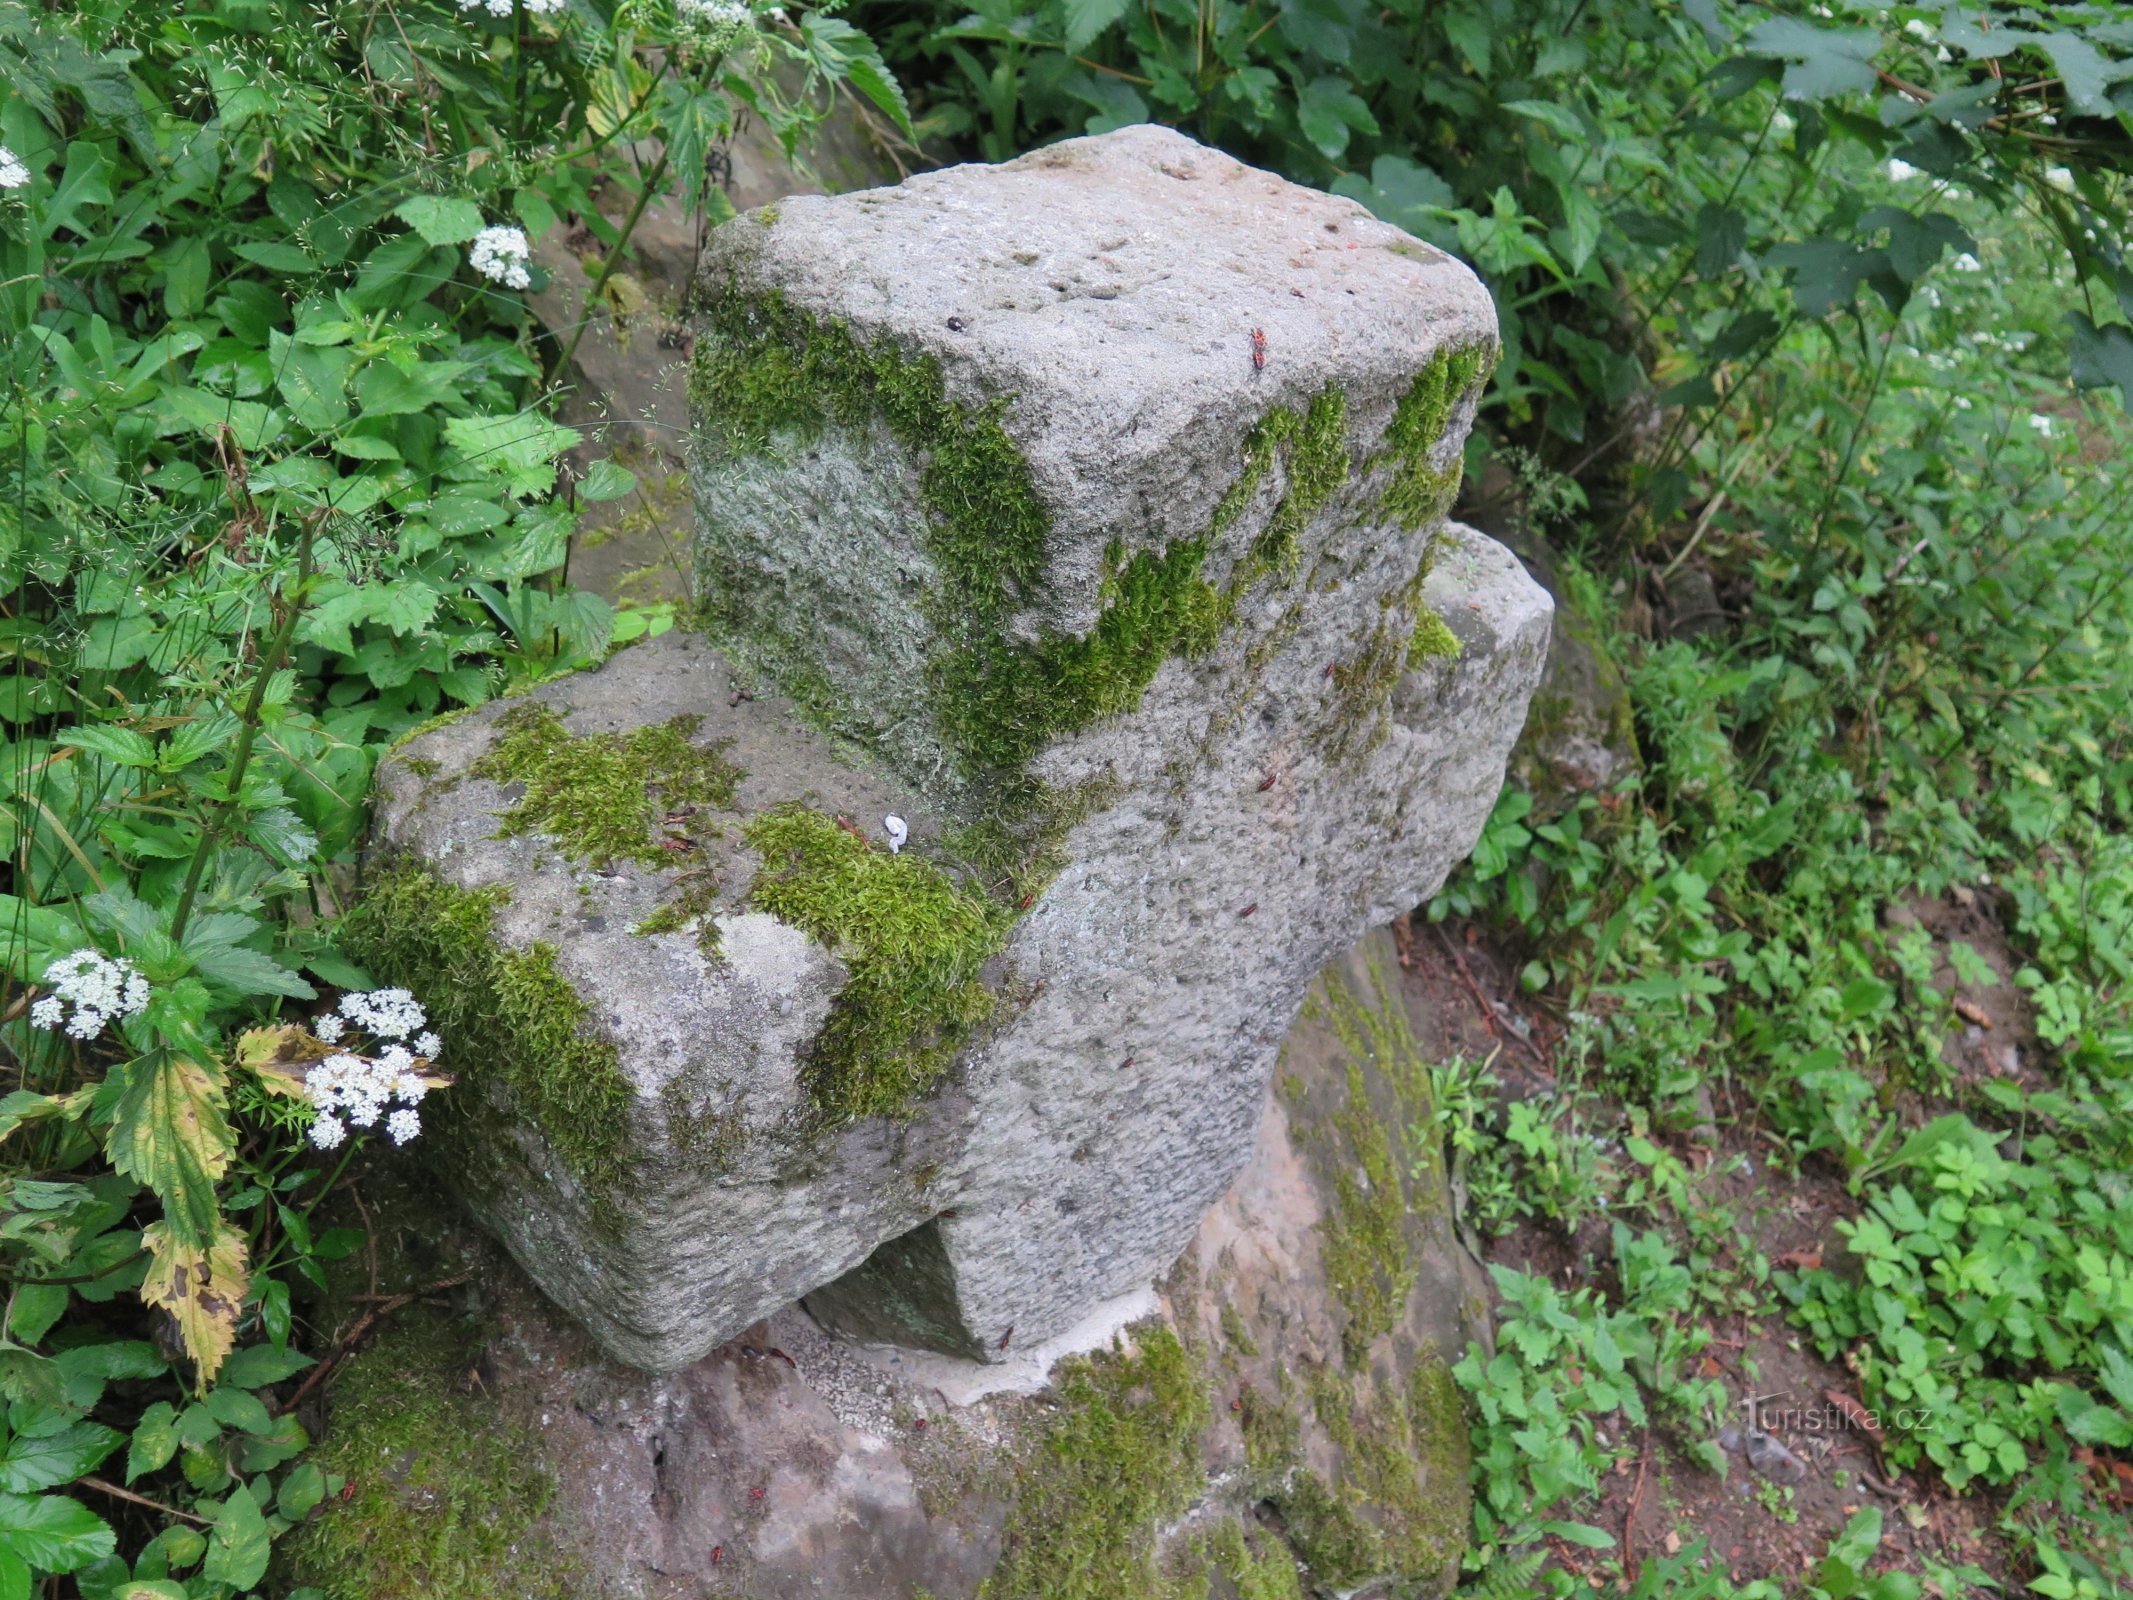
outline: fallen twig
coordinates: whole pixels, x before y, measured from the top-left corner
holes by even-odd
[[[1492,1035],[1501,1040],[1507,1031],[1545,1071],[1547,1060],[1532,1041],[1516,1030],[1501,1027],[1495,1011],[1475,981],[1461,952],[1439,924],[1432,924],[1439,938],[1452,958],[1461,979],[1481,1010],[1485,1023]]]
[[[209,1520],[112,1483],[93,1475],[85,1475],[73,1481],[106,1495],[203,1526],[212,1526]]]

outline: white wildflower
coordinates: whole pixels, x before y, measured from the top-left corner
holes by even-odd
[[[469,263],[478,273],[509,288],[523,290],[530,287],[531,278],[526,267],[530,257],[530,243],[523,229],[506,225],[496,225],[481,229],[469,248]]]
[[[1972,254],[1966,252],[1958,255],[1954,261],[1954,266],[1957,271],[1965,273],[1976,273],[1983,270],[1981,262]]]
[[[718,27],[738,28],[752,26],[754,19],[751,9],[743,0],[676,0],[677,11],[682,15]]]
[[[1931,38],[1932,28],[1922,20],[1913,18],[1905,22],[1904,27],[1905,32],[1917,38]]]
[[[909,837],[909,830],[906,821],[900,816],[892,814],[883,817],[883,825],[892,854],[899,853]]]
[[[458,7],[464,12],[485,11],[492,16],[507,18],[514,14],[513,0],[457,0]],[[523,0],[523,9],[527,14],[540,15],[556,13],[565,9],[568,0]]]
[[[2068,167],[2053,167],[2046,170],[2043,175],[2046,182],[2053,187],[2065,191],[2071,191],[2074,186],[2073,175]]]
[[[427,1021],[426,1011],[405,988],[386,988],[364,993],[354,993],[343,997],[339,1009],[343,1017],[383,1039],[403,1039],[423,1028]]]
[[[438,1054],[442,1043],[426,1026],[426,1009],[404,988],[389,988],[344,995],[336,1012],[313,1025],[320,1039],[343,1046],[312,1067],[305,1076],[304,1091],[317,1112],[312,1137],[322,1150],[340,1145],[350,1132],[383,1125],[396,1144],[404,1144],[419,1132],[419,1119],[412,1109],[430,1088],[417,1071],[418,1058]]]
[[[1958,410],[1972,410],[1973,402],[1968,396],[1956,396],[1954,402]]]
[[[1890,158],[1886,164],[1887,175],[1892,181],[1903,182],[1923,176],[1922,170],[1897,158]]]
[[[1937,62],[1941,64],[1951,64],[1954,59],[1953,55],[1945,45],[1936,46],[1935,57]]]
[[[31,174],[25,163],[8,147],[0,144],[0,189],[13,189],[23,187],[30,182]]]
[[[30,1011],[31,1026],[46,1030],[63,1027],[70,1036],[83,1040],[94,1039],[113,1019],[134,1016],[145,1008],[152,994],[149,984],[126,958],[108,958],[92,948],[82,948],[53,962],[46,970],[42,982],[52,992],[38,1001]]]
[[[2054,429],[2054,419],[2048,415],[2032,413],[2028,420],[2030,427],[2042,437],[2048,438],[2052,436]]]

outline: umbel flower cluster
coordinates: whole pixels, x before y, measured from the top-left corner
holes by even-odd
[[[147,980],[124,958],[107,958],[95,949],[83,948],[53,962],[46,970],[42,983],[51,991],[32,1005],[28,1015],[32,1027],[44,1030],[63,1029],[75,1039],[90,1040],[100,1034],[112,1019],[134,1016],[147,1005],[151,991]]]
[[[429,1090],[424,1071],[441,1053],[441,1040],[426,1028],[426,1009],[404,988],[389,988],[345,995],[335,1011],[315,1019],[311,1031],[325,1044],[343,1046],[305,1073],[305,1092],[316,1111],[308,1136],[321,1151],[339,1147],[351,1131],[380,1125],[396,1145],[404,1145],[421,1131],[416,1107]]]
[[[514,12],[513,0],[457,0],[458,8],[464,12],[486,11],[490,15],[509,18]],[[564,10],[568,0],[523,0],[523,11],[530,15],[552,14]]]
[[[509,225],[493,225],[482,229],[471,242],[468,263],[481,275],[512,289],[524,290],[530,286],[531,280],[527,267],[531,252],[529,240],[523,230]]]
[[[11,189],[23,187],[29,183],[31,175],[25,163],[8,147],[0,144],[0,189]]]

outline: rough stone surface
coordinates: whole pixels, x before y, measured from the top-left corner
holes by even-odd
[[[1165,132],[1138,128],[988,169],[959,169],[843,200],[795,200],[714,236],[713,295],[763,297],[931,372],[966,415],[997,417],[1047,518],[1041,573],[1018,584],[1012,617],[984,614],[942,556],[928,471],[876,416],[744,439],[713,392],[699,395],[699,572],[720,628],[717,645],[671,637],[537,692],[581,736],[692,713],[748,775],[703,863],[716,868],[721,955],[705,955],[696,930],[632,932],[674,890],[663,870],[573,865],[540,836],[496,837],[508,790],[472,772],[497,735],[492,708],[415,739],[382,772],[384,852],[464,890],[506,889],[494,935],[515,951],[547,943],[627,1079],[628,1179],[594,1192],[558,1157],[554,1138],[489,1085],[467,1198],[541,1286],[625,1362],[672,1370],[802,1294],[833,1324],[989,1362],[1055,1335],[1169,1267],[1251,1151],[1276,1053],[1315,974],[1367,926],[1416,905],[1469,849],[1494,799],[1546,647],[1549,602],[1502,547],[1441,520],[1473,401],[1473,368],[1444,399],[1419,450],[1394,461],[1385,437],[1398,409],[1448,355],[1493,344],[1493,312],[1466,269],[1393,229]],[[999,900],[1010,930],[984,973],[993,1011],[938,1085],[891,1116],[825,1119],[802,1084],[850,980],[849,955],[763,923],[742,821],[784,801],[843,816],[879,842],[885,814],[909,819],[912,851]],[[992,662],[1094,640],[1146,669],[1102,714],[1061,720],[1017,760],[973,760],[941,676],[945,656],[994,627]],[[1122,564],[1195,542],[1220,628],[1189,652],[1116,609]],[[968,867],[961,832],[1035,793],[1067,829],[1048,857],[1033,844],[1003,879]],[[1296,439],[1270,449],[1253,477],[1253,428],[1337,396],[1335,470],[1303,498]],[[1389,510],[1402,466],[1434,487]],[[1286,553],[1260,558],[1288,516]]]
[[[1466,1525],[1465,1437],[1459,1418],[1417,1417],[1386,1401],[1440,1378],[1482,1317],[1479,1269],[1454,1241],[1445,1193],[1412,1126],[1428,1118],[1411,1093],[1422,1060],[1449,1045],[1400,980],[1388,937],[1380,930],[1328,970],[1285,1045],[1276,1084],[1261,1098],[1250,1157],[1120,1345],[1167,1325],[1184,1338],[1210,1410],[1185,1513],[1120,1535],[1178,1575],[1206,1562],[1194,1541],[1230,1521],[1259,1535],[1276,1526],[1306,1594],[1435,1594],[1444,1572],[1444,1533]],[[1018,1491],[1065,1417],[1050,1358],[1019,1389],[956,1405],[951,1394],[983,1386],[999,1368],[838,1341],[790,1306],[682,1371],[657,1377],[610,1363],[512,1272],[472,1251],[475,1287],[489,1326],[483,1394],[539,1434],[542,1464],[557,1477],[547,1533],[588,1592],[633,1600],[789,1600],[812,1595],[972,1600],[1010,1542],[1042,1536]],[[1401,1164],[1396,1282],[1389,1279],[1385,1327],[1351,1353],[1349,1299],[1328,1269],[1329,1237],[1337,1258],[1359,1149],[1381,1134]],[[1340,1549],[1299,1508],[1315,1504],[1356,1514],[1363,1567],[1326,1564]],[[411,1505],[407,1535],[426,1538],[425,1508]],[[1292,1442],[1269,1450],[1264,1439],[1287,1429]]]

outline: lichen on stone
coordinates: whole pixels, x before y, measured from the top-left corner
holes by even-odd
[[[661,841],[674,838],[693,848],[717,829],[705,810],[730,807],[743,772],[724,756],[729,740],[705,748],[692,742],[702,718],[685,716],[619,733],[571,734],[553,707],[529,698],[507,708],[496,720],[496,739],[471,769],[472,775],[507,785],[523,785],[524,795],[500,815],[500,836],[538,833],[554,839],[569,859],[603,869],[621,858],[656,867],[673,866],[677,855]]]
[[[364,902],[343,926],[343,949],[381,983],[404,985],[423,998],[459,1083],[437,1101],[447,1127],[481,1107],[484,1086],[497,1085],[595,1198],[611,1191],[627,1172],[627,1119],[633,1095],[614,1046],[589,1031],[590,1009],[555,965],[554,948],[540,943],[525,951],[508,950],[497,941],[492,920],[509,893],[501,884],[471,892],[443,883],[410,863],[389,868],[369,886]]]
[[[995,901],[959,886],[943,869],[913,853],[891,854],[830,816],[793,803],[765,810],[742,825],[743,838],[762,858],[749,903],[808,933],[846,965],[849,975],[801,1073],[817,1112],[831,1122],[904,1111],[939,1082],[959,1048],[992,1011],[993,996],[981,980],[981,968],[1002,946],[1010,917]]]

